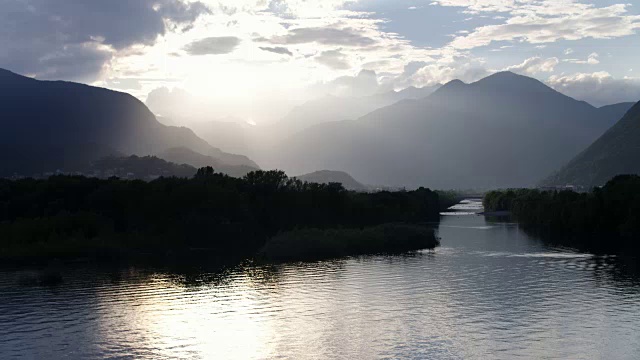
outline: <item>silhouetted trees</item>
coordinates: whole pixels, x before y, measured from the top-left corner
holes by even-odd
[[[484,199],[485,209],[489,211],[508,210],[522,224],[536,227],[541,230],[560,235],[572,236],[583,245],[601,248],[605,245],[630,247],[637,251],[640,247],[637,240],[640,239],[640,177],[635,175],[622,175],[614,178],[601,188],[597,188],[589,193],[578,193],[571,191],[544,191],[524,189],[489,192]]]
[[[308,183],[289,178],[282,171],[255,171],[240,179],[217,173],[209,167],[200,169],[193,178],[162,178],[149,182],[112,178],[105,180],[75,176],[53,176],[46,180],[25,179],[14,181],[0,179],[0,256],[101,251],[117,249],[135,249],[143,251],[163,251],[177,249],[206,249],[215,253],[243,256],[252,254],[277,233],[294,229],[364,228],[386,223],[436,221],[439,216],[439,201],[436,192],[422,188],[414,191],[365,193],[349,192],[339,184],[324,184]]]

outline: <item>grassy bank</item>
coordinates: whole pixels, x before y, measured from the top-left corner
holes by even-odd
[[[267,242],[260,252],[260,257],[269,261],[283,261],[316,260],[367,254],[394,253],[400,253],[414,250],[433,249],[440,244],[433,229],[418,225],[402,224],[385,224],[377,226],[360,229],[297,229],[278,234]]]

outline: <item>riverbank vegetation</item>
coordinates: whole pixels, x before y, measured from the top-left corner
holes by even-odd
[[[297,229],[281,233],[267,241],[260,254],[266,260],[275,261],[316,260],[366,254],[387,253],[400,253],[418,249],[433,249],[440,244],[435,234],[434,230],[421,225],[399,224],[385,224],[372,227],[349,229],[321,229],[311,228]]]
[[[573,241],[588,247],[599,248],[610,246],[630,248],[636,251],[640,250],[640,244],[636,243],[640,236],[640,177],[635,175],[623,175],[614,178],[601,188],[596,188],[590,193],[578,193],[571,191],[545,191],[522,189],[490,192],[483,198],[486,211],[510,211],[515,219],[519,222],[543,232],[569,236]]]
[[[288,177],[281,171],[254,171],[240,179],[216,173],[210,168],[201,168],[193,178],[162,178],[152,181],[89,178],[78,176],[54,176],[44,180],[24,179],[13,181],[0,179],[0,258],[76,256],[96,254],[149,253],[170,253],[187,250],[210,253],[229,258],[251,256],[277,234],[296,229],[363,229],[389,223],[438,221],[440,205],[437,192],[422,188],[412,191],[361,193],[347,191],[339,184],[323,184],[307,183]],[[373,237],[371,252],[381,252],[379,238]],[[362,240],[357,251],[363,253],[367,241]]]

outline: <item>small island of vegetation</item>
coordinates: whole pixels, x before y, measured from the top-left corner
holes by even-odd
[[[199,169],[193,178],[161,178],[151,181],[89,178],[82,176],[53,176],[47,179],[0,180],[0,257],[4,260],[67,258],[94,256],[110,258],[143,254],[157,254],[173,256],[198,254],[217,259],[239,260],[259,254],[269,260],[307,259],[314,249],[322,249],[315,258],[413,250],[436,247],[438,242],[432,229],[417,224],[438,220],[441,206],[437,192],[422,188],[412,191],[364,193],[345,190],[339,183],[321,184],[304,182],[290,177],[280,171],[254,171],[239,179],[215,172],[211,167]]]

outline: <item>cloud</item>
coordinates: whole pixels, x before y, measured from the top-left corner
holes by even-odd
[[[342,76],[328,82],[316,84],[309,87],[308,90],[312,97],[317,97],[329,94],[340,96],[365,96],[375,94],[387,89],[382,87],[378,80],[378,77],[375,71],[367,70],[362,70],[354,76]]]
[[[161,78],[141,77],[123,77],[119,78],[108,78],[97,84],[99,86],[103,86],[108,87],[114,89],[122,90],[131,92],[135,92],[143,90],[143,86],[147,84],[153,86],[157,86],[158,83],[162,84],[176,82],[178,82],[182,79],[175,78],[159,77]]]
[[[353,0],[324,0],[320,1],[298,0],[207,0],[214,4],[223,13],[229,15],[234,15],[242,12],[254,14],[261,13],[265,13],[283,18],[298,18],[303,17],[322,18],[328,15],[333,15],[335,11],[343,9],[346,4],[353,3]]]
[[[184,49],[188,54],[197,56],[206,55],[214,55],[227,54],[233,52],[240,43],[240,39],[236,37],[229,36],[225,37],[209,37],[195,41],[185,46]]]
[[[514,0],[476,0],[472,1],[466,0],[433,0],[430,5],[436,5],[454,7],[463,7],[467,8],[466,13],[476,14],[482,12],[508,12],[516,5]]]
[[[329,27],[314,27],[310,28],[300,28],[292,29],[285,35],[273,37],[269,39],[263,39],[275,44],[293,44],[316,43],[326,45],[362,47],[372,45],[377,42],[371,38],[358,33],[355,29],[349,28],[340,29]]]
[[[574,59],[566,59],[562,61],[577,64],[581,64],[596,65],[600,63],[599,58],[599,54],[594,52],[590,54],[586,60]]]
[[[328,67],[335,70],[342,70],[349,69],[351,66],[347,60],[347,56],[339,50],[331,50],[323,52],[319,55],[314,58],[319,63]]]
[[[278,54],[285,55],[293,56],[293,54],[290,50],[285,47],[259,47],[261,50]]]
[[[407,85],[412,85],[418,87],[432,86],[440,84],[444,84],[452,80],[458,79],[468,83],[476,81],[490,74],[490,72],[485,68],[481,66],[469,64],[462,65],[452,64],[436,64],[427,65],[419,69],[411,76],[409,78]]]
[[[199,16],[209,12],[208,8],[201,2],[189,2],[182,0],[144,0],[78,1],[23,0],[21,1],[2,1],[2,9],[0,15],[0,66],[22,73],[42,78],[60,78],[89,82],[99,76],[112,58],[119,51],[135,45],[153,45],[159,35],[163,35],[169,30],[187,30]]]
[[[434,61],[412,61],[406,64],[401,74],[397,76],[385,80],[395,89],[405,88],[410,86],[419,87],[426,87],[444,84],[454,79],[458,79],[468,83],[476,81],[490,74],[483,62],[475,60],[467,56],[450,56]]]
[[[578,40],[587,38],[602,39],[608,39],[635,34],[640,27],[640,16],[629,14],[627,10],[628,4],[618,4],[605,7],[596,7],[595,5],[579,3],[573,0],[559,1],[542,0],[502,1],[485,0],[472,2],[457,0],[445,0],[434,2],[439,5],[450,6],[466,6],[470,12],[493,11],[502,11],[511,13],[511,17],[503,24],[482,26],[467,35],[456,36],[449,46],[454,48],[467,50],[488,45],[493,42],[504,41],[520,41],[535,44],[551,43],[561,40]]]
[[[555,68],[560,62],[558,58],[554,57],[546,59],[539,57],[531,57],[533,58],[526,59],[523,63],[516,65],[508,67],[503,70],[511,71],[523,74],[534,75],[541,72],[553,72]]]
[[[550,77],[547,81],[548,85],[561,92],[577,99],[586,101],[594,105],[599,106],[622,102],[636,102],[640,100],[640,79],[636,78],[631,78],[615,79],[607,72],[596,72],[592,73],[578,73],[567,75],[555,75]]]
[[[45,78],[78,79],[92,79],[96,74],[100,74],[104,69],[106,63],[111,59],[113,52],[106,48],[89,43],[74,45],[68,45],[57,51],[53,51],[43,56],[38,60],[39,70],[37,76]]]

